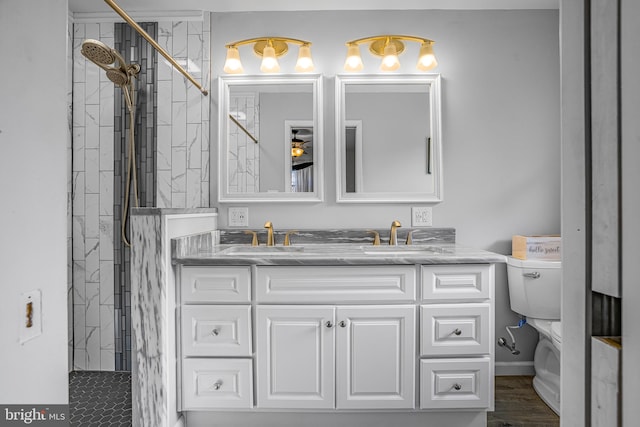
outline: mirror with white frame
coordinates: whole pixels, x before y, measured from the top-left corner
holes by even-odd
[[[219,115],[218,119],[219,139],[219,180],[218,197],[220,202],[284,202],[321,201],[323,192],[322,131],[322,80],[320,75],[280,75],[276,76],[220,76],[219,81]]]
[[[342,75],[336,76],[336,117],[337,201],[357,203],[422,202],[433,203],[442,201],[442,153],[440,106],[440,76],[436,74],[424,75]]]

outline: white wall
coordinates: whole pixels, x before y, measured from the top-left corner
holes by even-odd
[[[247,38],[274,34],[310,40],[316,71],[325,75],[325,201],[320,204],[249,204],[249,228],[260,230],[267,219],[277,228],[354,227],[386,227],[396,218],[407,228],[410,224],[410,204],[341,206],[335,203],[334,90],[333,76],[342,72],[348,40],[380,34],[408,34],[434,39],[439,65],[434,71],[442,75],[442,121],[444,172],[444,201],[433,208],[434,226],[451,226],[457,229],[457,240],[460,244],[510,254],[510,240],[513,234],[560,233],[560,83],[559,85],[558,10],[522,10],[518,11],[424,11],[328,12],[261,12],[212,14],[212,78],[221,74],[225,56],[224,44]],[[515,323],[516,317],[509,309],[505,267],[496,271],[496,335],[505,336],[504,325]],[[518,334],[522,352],[518,360],[498,347],[496,361],[531,360],[536,335],[530,327]],[[220,228],[227,225],[227,205],[217,204],[217,174],[214,166],[211,176],[211,206],[220,207]],[[401,57],[401,72],[413,73],[419,45],[413,42]],[[240,50],[245,72],[259,74],[259,61],[246,46]],[[380,61],[363,50],[364,72],[376,73]],[[296,57],[295,48],[281,62],[283,72],[292,72]],[[217,134],[217,94],[212,95],[212,136]],[[212,137],[212,164],[217,165],[217,141]]]
[[[67,134],[68,130],[67,107],[67,34],[68,0],[0,1],[0,47],[6,66],[0,84],[0,183],[3,200],[0,216],[0,272],[0,329],[2,340],[0,355],[0,403],[68,404],[67,303]],[[18,331],[25,314],[20,303],[20,293],[41,289],[43,334],[21,346]]]

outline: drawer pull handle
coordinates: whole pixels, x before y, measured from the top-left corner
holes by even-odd
[[[220,332],[218,328],[216,328],[212,330],[211,333],[214,336],[218,336]]]
[[[339,326],[343,328],[347,326],[347,324],[344,320],[339,322]]]
[[[457,335],[455,336],[459,336],[463,333],[462,332],[460,329],[456,328],[453,332],[453,334]]]
[[[461,390],[462,388],[463,387],[459,384],[458,383],[454,384],[453,388],[457,391]]]
[[[332,328],[334,325],[331,321],[327,321],[325,324],[326,327],[328,328]]]
[[[524,272],[523,276],[528,278],[537,279],[541,277],[541,275],[540,273],[536,271],[537,272],[525,273]]]
[[[217,382],[212,385],[212,389],[218,391],[216,390],[220,390],[223,384],[224,383],[220,380],[217,381]]]

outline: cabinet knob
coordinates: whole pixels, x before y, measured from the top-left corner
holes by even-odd
[[[344,320],[339,322],[339,326],[343,328],[347,326],[347,324]]]
[[[325,324],[326,327],[328,328],[332,328],[334,325],[331,321],[327,321]]]
[[[454,384],[453,388],[457,391],[461,390],[462,388],[463,387],[459,384],[458,383]]]
[[[212,385],[212,389],[217,391],[218,389],[219,391],[223,384],[224,383],[220,380],[217,381],[217,382]]]
[[[462,332],[460,329],[456,328],[453,332],[456,336],[460,336]]]
[[[218,336],[220,332],[218,328],[216,328],[212,330],[211,333],[214,336]]]

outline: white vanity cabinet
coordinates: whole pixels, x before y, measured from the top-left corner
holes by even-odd
[[[250,267],[199,267],[185,266],[180,269],[178,338],[181,367],[181,406],[183,410],[193,410],[217,408],[253,408],[253,368],[251,300],[250,296],[251,282]]]
[[[217,411],[246,409],[240,413],[259,412],[263,415],[293,411],[326,414],[365,412],[420,414],[426,421],[434,408],[432,419],[461,411],[459,425],[463,425],[477,413],[491,410],[493,405],[493,264],[401,265],[257,265],[248,266],[179,266],[179,358],[182,411]]]
[[[415,408],[415,306],[406,305],[369,307],[365,306],[314,306],[292,305],[288,306],[258,306],[256,310],[257,360],[257,408],[354,409],[380,409]]]
[[[421,266],[422,299],[420,307],[420,409],[478,408],[493,410],[493,357],[494,317],[493,298],[494,268],[492,264]]]

